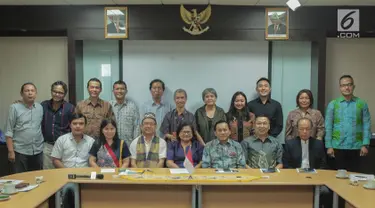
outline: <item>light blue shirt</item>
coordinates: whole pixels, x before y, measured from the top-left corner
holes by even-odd
[[[353,97],[350,101],[345,100],[344,97],[340,97],[330,102],[327,108],[326,113],[325,125],[326,129],[325,142],[326,148],[343,149],[359,149],[365,145],[369,145],[370,141],[371,133],[370,126],[371,128],[371,118],[368,107],[367,103],[363,100],[357,97]]]
[[[156,129],[160,138],[164,138],[164,134],[160,131],[160,127],[164,118],[166,114],[174,109],[174,106],[170,103],[163,101],[159,104],[157,104],[153,101],[148,101],[143,104],[140,113],[140,120],[142,121],[143,118],[145,113],[151,112],[155,114],[156,118],[157,125]]]
[[[15,103],[10,106],[8,118],[6,123],[5,136],[12,138],[15,152],[26,155],[35,155],[41,153],[43,150],[43,142],[44,140],[41,129],[41,124],[43,117],[43,107],[38,103],[34,103],[30,109],[22,103]]]

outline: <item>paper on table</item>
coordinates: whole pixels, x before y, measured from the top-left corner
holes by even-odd
[[[108,169],[102,168],[101,171],[101,173],[115,173],[115,169],[110,169],[106,168]]]
[[[30,185],[26,187],[19,189],[16,190],[19,192],[26,192],[31,190],[39,186],[40,185],[36,184],[34,185]]]
[[[365,181],[370,180],[374,180],[375,176],[374,178],[374,175],[370,174],[351,174],[349,175],[350,179],[350,180]]]
[[[189,174],[188,170],[184,168],[171,168],[170,171],[171,174]]]
[[[138,171],[126,169],[126,171],[122,172],[121,172],[117,175],[121,175],[119,176],[124,175],[128,175],[141,174],[145,172],[143,171]]]
[[[23,180],[14,180],[10,179],[6,180],[7,179],[2,179],[1,181],[0,179],[0,184],[2,184],[10,181],[13,183],[11,184],[17,185],[23,182]]]

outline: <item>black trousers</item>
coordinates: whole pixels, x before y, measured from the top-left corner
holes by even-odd
[[[351,172],[361,172],[361,163],[360,150],[350,150],[334,149],[334,154],[335,156],[334,161],[335,165],[335,169],[344,169]],[[345,200],[340,197],[339,198],[339,208],[344,208],[345,206]]]
[[[347,171],[356,172],[361,172],[361,163],[360,150],[350,150],[334,149],[335,161],[335,169],[346,169]]]
[[[14,165],[15,173],[20,173],[30,171],[38,170],[42,170],[43,168],[43,152],[40,153],[35,155],[26,155],[16,152],[15,153],[15,161]]]

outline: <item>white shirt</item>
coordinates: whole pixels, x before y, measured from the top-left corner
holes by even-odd
[[[167,158],[166,157],[167,149],[167,145],[164,139],[160,138],[159,139],[159,159]],[[140,136],[138,137],[132,141],[132,142],[129,149],[131,154],[131,158],[134,159],[136,159],[137,153],[137,146],[138,140],[143,136]],[[146,153],[146,157],[147,157],[151,147],[152,141],[152,139],[148,144],[145,140]]]
[[[301,169],[302,168],[310,168],[309,161],[309,140],[305,141],[301,139],[302,155]]]
[[[63,164],[66,168],[88,167],[89,152],[95,140],[91,137],[85,134],[78,144],[71,133],[67,133],[67,134],[60,136],[55,143],[51,155],[53,157],[61,160]]]

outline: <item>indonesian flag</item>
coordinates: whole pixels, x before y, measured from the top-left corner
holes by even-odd
[[[184,166],[190,174],[193,174],[194,170],[195,170],[193,161],[192,156],[191,148],[188,148],[188,150],[185,156],[185,159],[183,165],[184,163]]]

